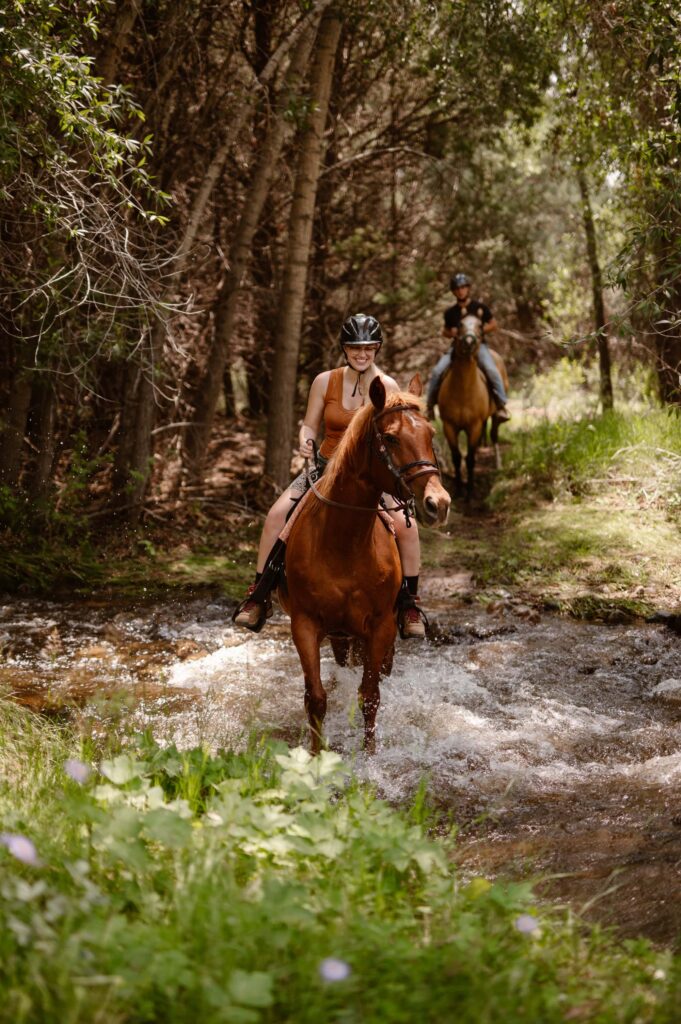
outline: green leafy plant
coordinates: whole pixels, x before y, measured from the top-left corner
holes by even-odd
[[[575,1018],[587,1004],[600,1022],[673,1021],[679,977],[673,957],[642,942],[620,944],[560,913],[538,907],[529,886],[458,878],[451,840],[429,840],[415,821],[424,816],[422,806],[402,815],[356,783],[333,751],[312,759],[306,751],[255,740],[244,753],[161,749],[149,735],[127,737],[127,745],[92,764],[93,749],[73,752],[70,739],[13,707],[0,704],[0,734],[13,737],[0,753],[1,777],[0,987],[6,1014],[19,1022],[112,1020],[242,1022],[345,1020],[382,1021],[560,1021]]]

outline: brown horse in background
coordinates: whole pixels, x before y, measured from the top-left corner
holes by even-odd
[[[469,500],[473,493],[475,457],[487,420],[492,418],[491,441],[495,448],[497,468],[501,467],[498,443],[498,433],[499,423],[496,417],[496,405],[483,372],[478,366],[477,357],[482,338],[482,324],[478,316],[470,315],[463,318],[453,345],[451,364],[439,389],[438,404],[445,435],[450,447],[455,473],[455,495],[460,495],[463,490],[461,471],[461,453],[458,440],[460,432],[465,432],[467,439],[466,463],[467,467],[466,496]],[[502,358],[495,351],[491,352],[507,389],[508,378]]]
[[[405,504],[415,503],[420,518],[431,525],[445,523],[451,499],[442,485],[432,446],[432,430],[416,397],[422,392],[419,376],[410,381],[409,392],[387,395],[381,377],[374,378],[369,389],[370,403],[355,414],[323,477],[306,499],[287,539],[286,561],[287,593],[280,590],[279,599],[291,618],[292,636],[301,660],[305,681],[305,705],[310,726],[313,753],[319,753],[327,699],[320,672],[320,643],[328,635],[338,664],[346,664],[351,637],[360,642],[364,669],[358,697],[365,723],[365,750],[374,750],[375,720],[380,701],[379,679],[391,671],[397,625],[395,606],[402,579],[399,555],[395,539],[377,513],[379,500],[385,491]]]

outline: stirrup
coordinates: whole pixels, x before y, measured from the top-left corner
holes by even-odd
[[[260,633],[268,618],[272,617],[273,611],[271,599],[269,593],[263,601],[254,600],[254,595],[250,594],[238,604],[233,613],[232,620],[236,624],[255,633]],[[263,610],[255,623],[251,625],[246,623],[236,623],[237,616],[245,609],[248,604],[253,604],[260,605]]]

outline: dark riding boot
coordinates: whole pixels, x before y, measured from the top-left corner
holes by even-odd
[[[268,555],[265,567],[262,573],[257,573],[255,581],[249,586],[245,597],[236,608],[231,619],[234,623],[256,632],[260,631],[268,618],[272,616],[273,612],[271,597],[272,590],[285,585],[284,567],[286,543],[278,538]]]

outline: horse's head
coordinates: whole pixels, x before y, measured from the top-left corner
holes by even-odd
[[[458,330],[454,345],[455,354],[462,358],[475,359],[482,339],[482,323],[479,317],[474,315],[467,315],[462,320]]]
[[[404,501],[414,500],[418,519],[428,525],[442,525],[447,519],[451,498],[441,482],[439,469],[433,449],[433,430],[423,412],[418,399],[422,392],[421,380],[418,374],[410,382],[408,392],[388,396],[381,378],[375,377],[369,389],[369,396],[374,407],[372,445],[379,463],[383,490]]]

